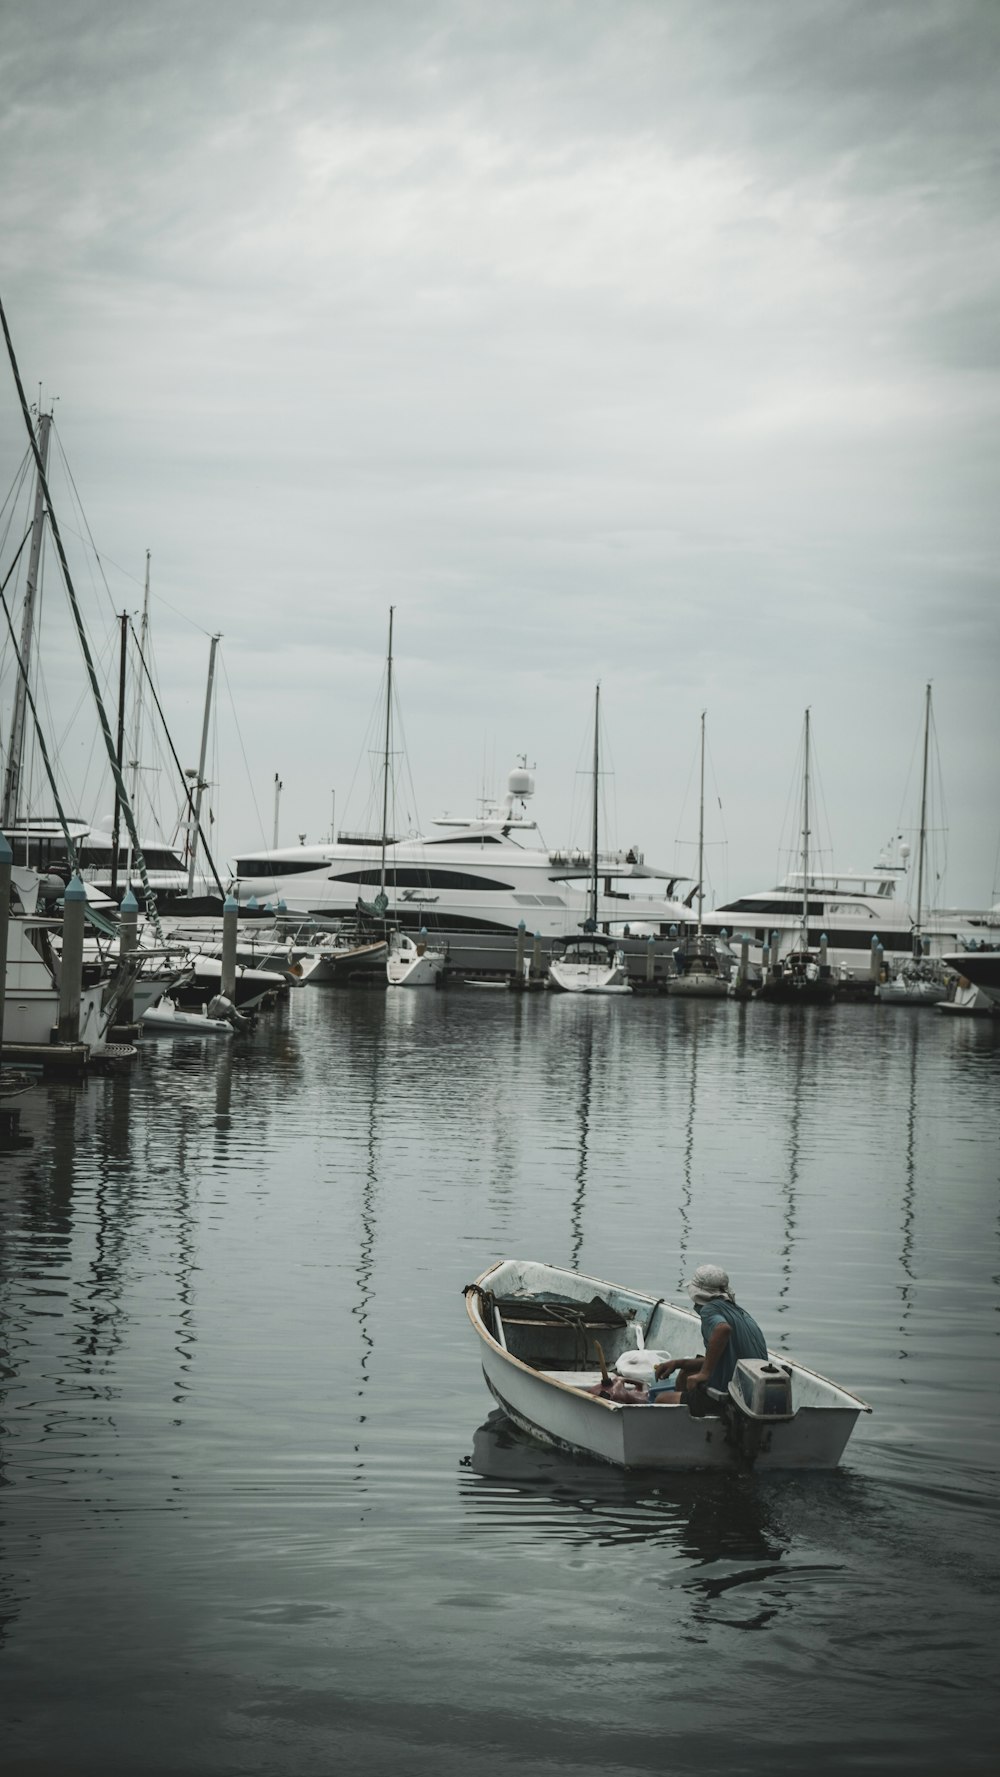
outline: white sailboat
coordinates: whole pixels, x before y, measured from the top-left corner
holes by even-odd
[[[386,961],[386,980],[389,987],[438,986],[442,980],[446,959],[445,949],[428,941],[426,928],[422,927],[416,940],[396,927],[389,934]],[[384,920],[388,909],[386,875],[389,805],[389,787],[392,731],[392,688],[394,607],[390,607],[386,678],[386,686],[379,894],[374,904],[375,913]]]
[[[628,981],[624,953],[613,940],[598,931],[599,745],[600,710],[600,684],[596,687],[594,727],[590,906],[583,934],[562,938],[560,954],[553,954],[548,970],[548,985],[555,991],[571,993],[604,994],[624,994],[633,991]]]
[[[697,883],[697,926],[695,935],[682,938],[673,952],[676,973],[668,983],[668,993],[676,996],[705,998],[726,998],[729,992],[728,974],[723,966],[715,938],[705,933],[703,922],[705,726],[705,711],[700,718],[700,775]]]
[[[800,1004],[830,1004],[834,997],[834,986],[830,967],[809,948],[810,886],[809,856],[810,828],[810,710],[805,710],[804,725],[802,827],[801,832],[802,888],[800,924],[797,946],[777,962],[760,989],[760,998],[781,1002]]]
[[[944,998],[949,986],[949,974],[943,965],[925,954],[922,932],[923,898],[927,829],[928,766],[931,719],[931,683],[926,685],[925,702],[920,817],[917,859],[917,882],[913,929],[913,954],[892,971],[887,980],[878,984],[875,991],[880,1002],[887,1005],[913,1005],[936,1006]]]
[[[446,958],[444,950],[429,943],[425,927],[415,939],[398,930],[390,935],[386,968],[388,986],[401,987],[438,986],[443,976]]]

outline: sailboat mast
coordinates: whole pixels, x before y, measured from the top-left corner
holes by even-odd
[[[122,770],[124,750],[125,708],[127,665],[127,649],[128,613],[124,610],[119,616],[120,632],[119,665],[119,694],[117,724],[116,756],[120,775]],[[116,897],[118,884],[121,800],[116,786],[112,827],[111,897]]]
[[[808,707],[805,712],[804,737],[803,806],[802,853],[803,887],[802,916],[802,935],[803,949],[808,951],[809,881],[809,778],[810,712]]]
[[[383,766],[383,788],[380,867],[380,893],[384,898],[386,877],[387,824],[388,816],[391,730],[394,606],[390,606],[386,682],[386,698]]]
[[[595,932],[597,928],[598,889],[599,763],[600,686],[598,682],[595,692],[595,712],[593,758],[592,846],[592,894],[591,917]]]
[[[700,731],[700,791],[699,814],[698,869],[698,890],[697,894],[698,910],[697,934],[701,939],[703,928],[703,866],[704,844],[704,781],[705,759],[705,711],[701,714]]]
[[[134,702],[132,746],[132,755],[129,762],[131,779],[131,800],[133,809],[138,810],[143,685],[142,672],[135,674],[136,680]],[[139,647],[140,667],[145,667],[149,619],[150,569],[151,554],[147,549],[142,617],[140,626]],[[127,882],[131,880],[132,864],[132,847],[130,838],[127,853]]]
[[[6,828],[17,823],[22,765],[27,679],[30,667],[36,598],[39,579],[45,508],[43,481],[47,461],[51,414],[39,416],[36,448],[41,464],[41,472],[37,478],[29,560],[24,599],[20,643],[21,672],[17,677],[10,733],[0,826]]]
[[[931,685],[929,681],[926,687],[920,822],[918,848],[918,866],[916,906],[914,928],[915,950],[919,943],[921,953],[920,932],[922,909],[924,867],[926,835],[926,817],[929,739],[931,712]]]
[[[210,653],[198,772],[196,781],[192,824],[190,834],[188,881],[187,891],[189,896],[193,896],[199,834],[201,805],[203,790],[206,786],[205,774],[216,656],[220,635],[215,633],[210,639]]]
[[[146,908],[160,942],[163,936],[144,856],[140,845],[133,812],[120,772],[98,678],[49,489],[42,459],[33,427],[3,303],[0,298],[0,328],[3,332],[23,418],[29,438],[49,516],[52,535],[71,608],[109,762],[122,805],[143,890]]]

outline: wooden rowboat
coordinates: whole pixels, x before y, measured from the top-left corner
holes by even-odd
[[[703,1345],[698,1315],[659,1299],[588,1276],[529,1260],[502,1260],[485,1271],[465,1292],[467,1314],[477,1335],[485,1380],[497,1403],[515,1424],[544,1442],[626,1468],[676,1470],[756,1466],[763,1469],[831,1469],[837,1465],[860,1414],[872,1411],[859,1397],[781,1354],[769,1353],[766,1363],[740,1366],[728,1396],[707,1416],[695,1416],[686,1405],[653,1405],[593,1392],[605,1370],[625,1377],[641,1366],[643,1350],[678,1358],[697,1355]]]

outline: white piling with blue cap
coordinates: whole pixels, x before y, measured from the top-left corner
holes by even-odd
[[[526,935],[526,926],[523,919],[518,922],[517,933],[515,967],[516,980],[521,981],[523,977]]]
[[[749,934],[745,932],[741,935],[740,944],[740,959],[738,973],[738,986],[742,989],[746,988],[749,978],[749,960],[750,938]]]
[[[63,921],[59,987],[60,991],[57,1037],[59,1044],[77,1044],[80,1038],[80,1007],[82,987],[83,952],[87,902],[86,890],[78,874],[74,874],[63,895]]]
[[[220,988],[222,994],[235,1003],[237,936],[239,905],[231,893],[226,896],[223,906],[223,931]]]
[[[882,948],[877,934],[872,936],[871,945],[870,971],[872,981],[878,981],[881,962]]]
[[[0,830],[0,1046],[2,1046],[4,1021],[6,970],[13,856],[11,847],[5,835]]]
[[[133,1004],[131,988],[134,982],[135,966],[132,956],[137,946],[138,903],[129,884],[121,901],[119,911],[119,978],[123,985],[128,984],[128,991],[124,992],[118,1002],[116,1012],[116,1022],[129,1025],[133,1019]]]
[[[646,952],[646,966],[645,975],[647,982],[652,982],[654,978],[655,968],[655,938],[651,933],[647,939]]]

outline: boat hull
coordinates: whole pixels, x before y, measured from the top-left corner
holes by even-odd
[[[702,999],[723,999],[729,996],[728,982],[716,975],[691,973],[676,977],[668,982],[667,991],[672,997],[686,997]]]
[[[593,936],[581,939],[571,938],[566,942],[564,954],[552,957],[548,970],[548,986],[556,992],[582,994],[619,994],[631,992],[623,950]]]
[[[428,945],[424,941],[415,942],[404,934],[394,934],[389,946],[386,964],[386,978],[388,987],[437,987],[443,976],[446,959],[444,950]]]
[[[905,982],[894,981],[878,984],[874,994],[880,1004],[888,1006],[918,1006],[935,1007],[939,1004],[944,989],[940,983],[924,982],[909,984]]]
[[[212,1019],[203,1014],[179,1010],[167,999],[145,1010],[140,1021],[144,1032],[174,1036],[208,1035],[215,1037],[232,1036],[232,1027],[227,1020]]]

